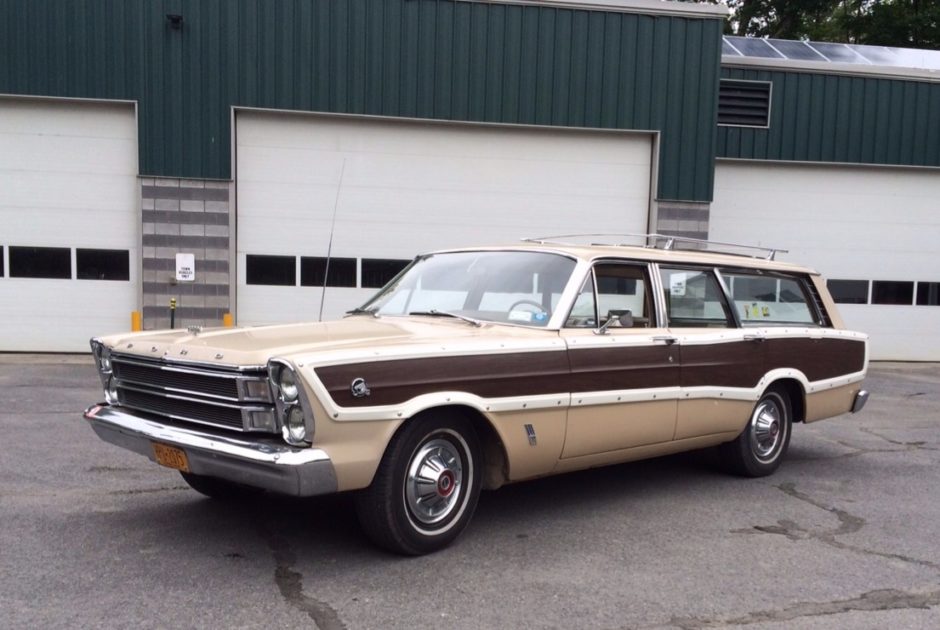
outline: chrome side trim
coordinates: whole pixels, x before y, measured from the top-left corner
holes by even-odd
[[[868,400],[869,396],[869,392],[866,390],[860,390],[856,395],[851,411],[853,413],[857,413],[861,411],[865,406]]]
[[[211,434],[191,429],[170,426],[132,414],[120,409],[101,404],[87,408],[84,415],[100,439],[153,459],[152,442],[167,444],[181,449],[186,453],[191,473],[218,478],[292,496],[312,496],[336,492],[337,482],[332,461],[325,451],[314,448],[297,448],[281,443],[279,439],[255,440]]]

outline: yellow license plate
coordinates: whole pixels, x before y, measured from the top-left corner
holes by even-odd
[[[158,443],[153,442],[152,446],[156,461],[160,464],[164,466],[185,472],[189,472],[188,460],[185,452],[178,448]]]

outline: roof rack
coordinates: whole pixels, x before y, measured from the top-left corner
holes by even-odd
[[[716,253],[774,260],[777,253],[789,253],[784,249],[740,244],[678,236],[653,233],[648,234],[632,233],[586,233],[558,235],[534,238],[523,238],[522,241],[539,244],[572,245],[577,246],[585,243],[575,243],[561,239],[589,239],[598,238],[613,239],[618,242],[589,242],[593,246],[604,246],[623,247],[632,246],[666,250],[693,249],[701,249],[709,252]],[[720,248],[732,248],[740,250],[748,250],[761,253],[760,255],[735,251],[729,251]],[[639,245],[621,241],[625,238],[643,241]],[[688,244],[693,247],[681,247]],[[716,245],[718,249],[711,248]]]

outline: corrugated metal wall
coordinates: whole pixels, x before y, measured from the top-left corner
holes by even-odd
[[[940,83],[879,78],[722,67],[722,78],[768,81],[773,83],[770,125],[768,129],[752,129],[737,127],[720,127],[718,133],[717,156],[731,158],[926,166],[940,166]]]
[[[139,100],[142,175],[230,179],[230,109],[231,105],[475,121],[663,131],[658,198],[709,202],[712,193],[716,106],[721,20],[627,14],[515,5],[421,0],[0,0],[0,93]],[[182,30],[169,28],[167,13],[184,15]]]

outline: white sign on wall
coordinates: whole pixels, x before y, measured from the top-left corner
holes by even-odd
[[[195,280],[195,258],[193,253],[176,253],[176,280],[183,282],[191,282]]]

